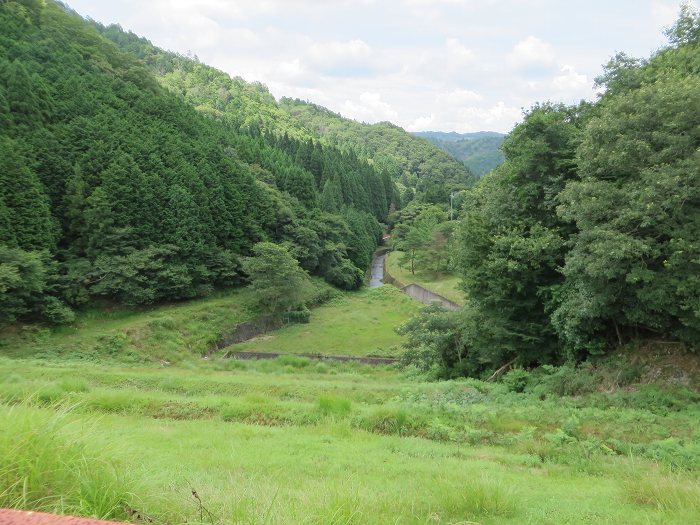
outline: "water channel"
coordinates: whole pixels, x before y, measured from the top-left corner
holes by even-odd
[[[372,263],[371,272],[371,276],[369,284],[369,288],[374,288],[380,286],[384,283],[384,262],[386,254],[384,253],[375,255]]]

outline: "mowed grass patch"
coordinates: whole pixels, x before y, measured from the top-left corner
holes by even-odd
[[[433,272],[429,270],[416,270],[415,274],[411,273],[410,268],[404,268],[399,265],[398,262],[403,253],[399,251],[392,251],[387,253],[386,258],[387,271],[396,279],[405,285],[413,283],[417,284],[458,304],[463,304],[465,299],[463,291],[459,289],[460,280],[459,276],[449,272]]]
[[[358,292],[346,294],[312,311],[310,324],[291,325],[244,343],[234,345],[228,349],[235,351],[274,352],[288,354],[311,354],[390,357],[399,355],[403,338],[395,333],[395,328],[410,318],[418,309],[420,305],[392,286],[385,285],[374,289],[364,289]]]

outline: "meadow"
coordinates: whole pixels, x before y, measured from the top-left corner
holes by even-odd
[[[459,288],[460,278],[455,274],[448,272],[436,272],[424,269],[418,269],[413,275],[409,268],[405,268],[399,265],[399,260],[404,252],[398,251],[387,252],[386,261],[387,272],[403,285],[414,283],[434,292],[458,304],[464,304],[464,292]]]
[[[240,351],[273,352],[292,354],[312,354],[384,357],[397,357],[401,352],[401,337],[394,332],[394,328],[418,311],[419,305],[409,297],[393,286],[383,286],[378,288],[361,290],[357,292],[344,294],[313,310],[313,322],[308,324],[293,324],[236,346]]]
[[[0,365],[0,505],[145,523],[275,524],[428,523],[532,524],[593,523],[696,523],[700,521],[700,404],[700,395],[687,384],[654,384],[622,354],[602,367],[548,369],[537,373],[515,371],[498,383],[469,379],[435,382],[411,370],[354,363],[323,362],[294,355],[260,361],[227,360],[202,341],[207,330],[211,339],[227,330],[228,324],[254,316],[244,291],[147,311],[113,311],[103,324],[90,312],[72,329],[51,330],[28,326],[5,335]],[[376,351],[380,340],[383,348],[399,348],[400,339],[389,326],[409,316],[416,305],[398,307],[394,289],[384,287],[334,298],[312,311],[310,324],[287,327],[273,335],[273,342],[286,332],[308,348],[324,349],[334,330],[355,341],[355,353]],[[357,338],[358,308],[364,304],[364,314],[395,308],[394,317],[363,325],[363,339]],[[105,344],[117,338],[121,345]]]

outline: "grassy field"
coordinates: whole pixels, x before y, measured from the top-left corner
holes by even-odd
[[[155,311],[114,315],[106,327],[85,319],[80,327],[43,334],[42,351],[29,352],[30,334],[13,333],[1,349],[0,368],[0,505],[149,523],[269,524],[462,523],[499,524],[687,524],[700,522],[700,394],[683,386],[658,386],[627,381],[624,388],[590,388],[595,378],[585,370],[552,371],[537,391],[518,393],[518,382],[488,383],[472,380],[429,383],[411,371],[387,366],[320,362],[292,355],[265,361],[222,360],[220,352],[202,360],[199,348],[170,350],[171,364],[145,356],[161,356],[159,333],[175,333],[186,341],[197,332],[191,328],[205,322],[222,328],[218,314],[206,321],[195,316],[219,309],[247,313],[245,291]],[[306,328],[300,344],[323,348],[332,329],[357,342],[353,354],[376,351],[377,345],[359,346],[394,337],[391,322],[367,323],[360,340],[357,313],[397,303],[392,293],[380,290],[347,295],[313,311],[311,324],[286,329]],[[110,352],[90,347],[101,332],[148,335]],[[409,308],[394,318],[398,323],[413,311]],[[152,322],[167,316],[168,329]]]
[[[436,273],[425,270],[418,270],[415,274],[411,274],[410,269],[403,268],[397,264],[403,252],[398,251],[393,251],[387,253],[386,263],[388,272],[396,279],[405,285],[412,283],[418,284],[458,304],[464,304],[464,292],[458,288],[460,280],[459,276],[449,273]]]
[[[402,338],[395,333],[394,328],[416,313],[420,305],[394,287],[383,286],[375,289],[366,289],[336,298],[327,304],[313,310],[311,324],[291,325],[281,330],[269,333],[247,342],[235,345],[235,349],[241,351],[274,352],[293,354],[305,353],[310,354],[368,356],[396,356],[401,352],[400,345]]]

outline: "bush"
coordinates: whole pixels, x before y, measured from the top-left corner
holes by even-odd
[[[549,394],[555,394],[561,396],[572,396],[590,393],[596,390],[599,383],[599,378],[592,374],[590,370],[585,367],[577,367],[570,365],[565,365],[560,367],[556,367],[548,365],[544,365],[537,370],[541,374],[537,385],[532,390],[540,395]]]
[[[514,368],[505,374],[502,379],[501,382],[507,387],[508,391],[513,392],[522,393],[531,384],[532,378],[530,372],[521,368]]]
[[[404,409],[392,407],[383,407],[362,418],[359,422],[359,426],[365,430],[378,434],[399,435],[405,435],[412,427],[408,413]]]
[[[309,323],[311,313],[309,309],[304,306],[300,309],[287,312],[283,314],[282,318],[285,323],[292,323],[305,324]]]
[[[324,276],[325,280],[336,287],[346,290],[354,290],[360,288],[364,279],[364,272],[355,266],[353,263],[346,259],[344,259],[337,265],[329,269]]]
[[[288,355],[284,355],[277,357],[275,361],[280,365],[289,366],[296,369],[309,367],[311,363],[311,359],[304,357],[300,356]]]
[[[69,324],[75,321],[75,313],[67,306],[57,298],[50,296],[45,297],[41,306],[41,314],[44,319],[53,324]]]

